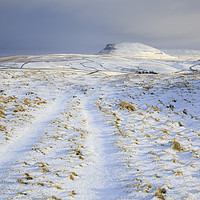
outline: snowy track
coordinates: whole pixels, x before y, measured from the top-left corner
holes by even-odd
[[[87,128],[90,134],[87,139],[86,148],[91,152],[92,158],[92,163],[86,167],[85,171],[81,177],[80,184],[77,184],[77,190],[81,190],[80,194],[78,199],[117,199],[123,194],[123,190],[121,186],[121,182],[123,173],[122,164],[120,158],[117,154],[118,150],[114,146],[114,134],[107,123],[103,118],[102,114],[99,112],[94,100],[90,98],[87,98],[85,104],[84,108],[85,116],[87,120]]]
[[[64,108],[63,107],[63,102],[61,98],[59,97],[56,101],[46,105],[46,108],[43,109],[35,113],[36,119],[32,120],[30,124],[26,125],[26,124],[22,127],[18,127],[14,136],[6,143],[2,145],[0,155],[0,162],[1,168],[12,165],[13,163],[14,162],[22,157],[24,157],[27,152],[31,150],[32,146],[40,139],[38,139],[42,134],[43,130],[50,124],[52,119],[53,119],[58,115],[59,115]],[[1,175],[5,175],[3,172]]]

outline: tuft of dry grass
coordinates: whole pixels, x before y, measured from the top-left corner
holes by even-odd
[[[33,180],[33,176],[32,178],[30,175],[31,174],[25,173],[25,177],[26,175],[25,179],[28,180]]]
[[[32,178],[30,175],[31,174],[25,173],[25,177],[26,175],[25,179],[28,180],[33,180],[33,176]]]
[[[151,85],[147,86],[144,86],[144,89],[147,91],[153,88],[153,86]]]
[[[128,103],[124,101],[122,101],[118,104],[121,106],[121,109],[125,109],[131,112],[136,111],[136,107],[131,104],[133,103]]]
[[[175,174],[176,178],[178,176],[183,176],[183,172],[181,171],[176,171]]]
[[[172,143],[171,147],[173,150],[181,152],[184,151],[184,148],[178,141],[177,142],[175,138],[174,140],[170,142]]]
[[[47,173],[51,171],[49,170],[45,167],[41,167],[41,171],[44,173]]]
[[[63,199],[57,198],[57,197],[53,195],[51,198],[53,200],[61,200]]]
[[[70,194],[70,196],[72,196],[76,195],[76,193],[73,189]]]
[[[75,178],[75,177],[79,176],[74,172],[73,172],[69,175],[69,179],[74,180]]]
[[[183,126],[184,125],[180,122],[178,122],[179,126]]]
[[[59,190],[63,190],[63,188],[59,186],[55,185],[55,188]]]
[[[31,100],[27,98],[26,98],[23,100],[25,105],[30,106],[31,106]]]
[[[158,112],[160,111],[158,107],[154,106],[152,106],[153,111]]]
[[[17,112],[23,112],[27,110],[21,105],[15,105],[18,107],[12,111],[16,113]]]
[[[0,97],[0,102],[7,103],[8,103],[8,101],[5,97],[1,96]]]
[[[0,131],[5,131],[6,129],[6,127],[1,125],[0,126]]]
[[[79,176],[74,172],[72,172],[73,177],[74,176]]]
[[[0,118],[5,118],[5,114],[6,115],[4,111],[0,110]]]
[[[71,174],[70,173],[69,179],[74,180],[74,176]]]
[[[23,179],[19,178],[17,179],[18,183],[23,184],[28,184],[28,183],[23,181]]]
[[[158,187],[156,191],[155,196],[160,199],[165,200],[164,194],[166,193],[166,189],[164,188]]]
[[[42,186],[44,186],[44,183],[38,182],[37,185]]]
[[[82,156],[83,155],[81,151],[82,150],[76,149],[74,149],[76,155],[78,156]]]

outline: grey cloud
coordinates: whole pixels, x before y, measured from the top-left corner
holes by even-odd
[[[122,42],[126,41],[135,42],[142,42],[146,44],[163,48],[165,47],[172,48],[182,47],[187,48],[199,48],[200,42],[200,28],[198,25],[200,4],[200,0],[107,0],[52,0],[36,0],[32,1],[22,0],[1,0],[0,5],[0,24],[1,28],[0,35],[0,52],[7,51],[22,50],[27,51],[31,49],[36,50],[42,50],[54,53],[58,52],[75,53],[94,53],[100,50],[107,42]]]

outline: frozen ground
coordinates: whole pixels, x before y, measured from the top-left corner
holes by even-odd
[[[191,56],[189,60],[177,58],[173,60],[145,59],[106,55],[47,55],[43,56],[30,56],[1,58],[0,85],[0,191],[1,199],[67,199],[100,200],[159,199],[198,199],[200,191],[199,179],[200,175],[200,151],[199,147],[200,131],[200,81],[198,60]]]

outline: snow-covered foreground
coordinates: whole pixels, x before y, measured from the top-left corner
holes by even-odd
[[[200,131],[200,77],[198,73],[187,75],[175,74],[140,74],[101,72],[91,73],[91,71],[71,70],[52,70],[25,69],[8,69],[0,71],[0,181],[0,193],[1,199],[78,199],[89,200],[104,199],[111,200],[122,199],[198,199],[200,191],[199,181],[200,177],[200,151],[199,147]]]
[[[0,58],[0,181],[0,199],[57,199],[92,200],[167,199],[199,199],[200,189],[200,150],[199,146],[200,132],[200,76],[199,72],[200,68],[199,52],[186,52],[174,51],[174,55],[170,56],[154,48],[135,43],[124,43],[120,44],[109,44],[97,55],[53,55],[19,56]]]

